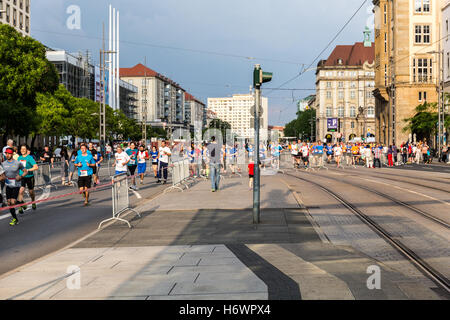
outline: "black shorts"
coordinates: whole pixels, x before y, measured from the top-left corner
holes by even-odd
[[[254,175],[249,174],[249,178],[254,178]]]
[[[308,162],[309,160],[309,158],[307,157],[302,157],[302,161],[304,162]]]
[[[301,159],[303,157],[300,155],[295,155],[296,160],[297,159]]]
[[[26,188],[26,187],[30,190],[34,190],[35,182],[35,178],[33,175],[32,177],[28,177],[22,178],[21,182],[21,186],[24,188]]]
[[[93,167],[91,167],[93,171],[93,174],[97,174],[97,166]]]
[[[78,180],[78,187],[81,188],[91,188],[92,182],[92,176],[87,176],[83,177],[79,177]]]
[[[19,194],[20,188],[21,187],[13,187],[15,188],[6,187],[6,198],[7,200],[12,199],[17,200]]]
[[[128,172],[130,176],[136,175],[135,174],[135,172],[137,168],[137,165],[131,165],[133,166],[128,166]]]

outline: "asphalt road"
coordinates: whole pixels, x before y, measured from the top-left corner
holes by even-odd
[[[28,210],[22,215],[18,215],[20,223],[13,227],[9,226],[10,216],[9,211],[0,213],[0,274],[3,274],[29,262],[58,250],[96,230],[100,222],[112,216],[111,186],[92,192],[90,198],[91,206],[84,207],[84,199],[78,194],[38,204],[37,211]],[[145,178],[144,185],[138,185],[139,190],[136,192],[129,190],[130,207],[135,207],[163,191],[168,185],[157,185],[153,176]],[[59,188],[48,188],[43,191],[38,191],[36,199],[43,198],[49,198],[77,191],[74,187],[62,187],[56,170],[52,170],[53,174],[52,182]],[[101,179],[105,185],[110,179],[103,174],[108,174],[108,170],[104,170]],[[123,228],[129,228],[125,223]]]

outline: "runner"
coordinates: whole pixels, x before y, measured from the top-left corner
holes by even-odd
[[[123,151],[122,145],[118,145],[117,148],[117,152],[115,155],[115,163],[114,161],[113,167],[115,167],[115,174],[118,175],[122,174],[127,173],[127,165],[130,160],[130,158],[127,153]]]
[[[138,163],[138,175],[140,175],[140,184],[142,185],[144,181],[144,176],[146,172],[146,161],[149,160],[149,155],[147,151],[145,150],[145,146],[143,145],[142,144],[139,148],[138,157],[137,155]]]
[[[5,179],[6,189],[6,198],[8,206],[12,206],[16,205],[20,190],[20,183],[21,179],[27,175],[28,171],[22,163],[12,158],[14,153],[13,149],[9,148],[5,150],[6,160],[2,164],[6,180]],[[12,218],[10,225],[13,226],[17,225],[19,222],[14,208],[11,208],[10,211]],[[19,173],[22,169],[22,174]]]
[[[23,200],[25,189],[28,188],[29,194],[33,203],[35,200],[35,191],[34,193],[35,179],[33,172],[38,170],[38,166],[35,161],[33,157],[28,153],[30,153],[28,145],[21,145],[20,148],[21,156],[19,156],[18,161],[22,163],[23,166],[27,169],[28,173],[21,181],[21,187],[19,191],[18,202],[20,204],[24,204]],[[19,213],[23,214],[27,207],[23,206],[19,209]],[[36,211],[36,204],[32,203],[32,209]],[[19,174],[23,175],[22,169]]]
[[[90,189],[92,185],[93,168],[97,165],[92,155],[87,153],[87,147],[83,144],[81,147],[81,155],[77,155],[75,162],[75,166],[78,167],[78,186],[82,194],[85,199],[84,205],[87,206],[89,205],[89,194],[88,189]]]
[[[291,146],[291,151],[293,167],[296,168],[299,166],[298,149],[299,148],[295,140]]]
[[[154,174],[154,177],[157,178],[158,176],[158,162],[159,154],[155,145],[154,147],[153,145],[151,154],[152,160],[152,166]]]
[[[303,144],[300,150],[301,152],[302,158],[303,164],[304,162],[305,169],[308,168],[309,160],[309,148],[306,142],[303,142]]]
[[[101,184],[100,183],[100,178],[99,180],[100,174],[100,170],[102,163],[104,159],[102,155],[101,149],[100,146],[99,146],[96,151],[97,151],[96,169],[97,171],[95,185]]]
[[[333,149],[334,149],[332,145],[330,144],[332,143],[327,143],[326,147],[327,163],[331,163],[333,154]]]
[[[341,167],[340,162],[341,164],[341,157],[343,153],[343,150],[341,145],[337,144],[334,148],[333,150],[334,154],[334,157],[337,164],[337,168]]]
[[[167,183],[168,173],[168,168],[169,158],[172,154],[170,148],[166,146],[166,142],[162,140],[161,146],[159,150],[159,166],[158,179],[157,183],[161,183],[161,180],[164,176],[164,181],[163,185]]]
[[[99,160],[99,156],[97,151],[94,147],[92,142],[90,142],[89,145],[89,150],[88,148],[90,154],[93,158],[96,163],[96,165],[98,160]],[[96,187],[97,183],[97,164],[94,168],[93,166],[92,168],[93,174],[93,179],[94,187]],[[77,155],[80,155],[80,151],[79,154]]]
[[[126,152],[130,159],[128,163],[128,175],[132,177],[132,183],[130,187],[130,189],[132,189],[137,190],[135,178],[135,174],[137,167],[137,157],[138,151],[134,142],[130,143],[130,147]]]

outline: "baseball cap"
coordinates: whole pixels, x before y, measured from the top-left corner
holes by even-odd
[[[6,154],[13,154],[14,153],[13,149],[9,148],[8,147],[5,151]]]

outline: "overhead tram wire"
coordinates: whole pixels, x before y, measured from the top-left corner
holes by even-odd
[[[121,40],[121,43],[126,44],[140,46],[144,46],[165,49],[173,50],[178,51],[184,51],[203,54],[220,56],[250,60],[259,60],[268,61],[285,64],[304,65],[304,64],[298,62],[268,58],[247,56],[217,52],[197,49],[184,48],[178,47],[158,45],[149,43],[131,41]],[[50,31],[45,30],[33,29],[33,32],[37,32],[50,34],[54,34],[64,36],[69,36],[89,39],[96,40],[101,40],[101,38],[93,36],[75,34]]]
[[[360,6],[354,13],[350,18],[338,32],[322,51],[319,54],[308,66],[308,67],[302,69],[299,74],[298,74],[294,77],[286,81],[276,89],[279,89],[283,87],[287,84],[295,80],[304,74],[317,60],[329,47],[337,38],[344,30],[362,8],[364,5],[368,0],[364,0]],[[275,90],[270,90],[269,93],[270,93]]]

